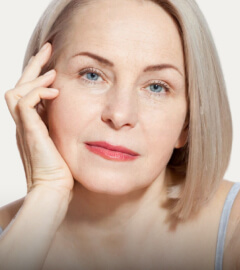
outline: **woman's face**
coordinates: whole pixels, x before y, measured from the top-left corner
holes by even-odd
[[[112,194],[124,194],[147,186],[157,179],[163,179],[166,166],[174,149],[184,145],[186,134],[182,132],[187,110],[185,83],[184,60],[180,37],[172,19],[165,11],[154,3],[149,1],[109,0],[101,0],[82,7],[76,14],[65,38],[69,40],[56,65],[57,77],[52,87],[60,89],[60,95],[48,105],[48,122],[50,135],[67,163],[75,179],[88,189],[96,192]],[[116,152],[105,149],[106,145],[96,147],[96,142],[105,142],[113,146],[121,146],[136,152],[137,156],[119,153],[120,149]]]

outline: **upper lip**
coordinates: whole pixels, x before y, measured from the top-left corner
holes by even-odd
[[[125,147],[121,146],[115,146],[103,141],[98,141],[94,142],[85,142],[87,145],[96,146],[108,149],[114,151],[125,153],[133,156],[137,156],[139,155],[138,153],[131,150]]]

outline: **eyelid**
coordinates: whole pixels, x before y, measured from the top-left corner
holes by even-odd
[[[158,84],[166,88],[167,90],[171,88],[170,87],[166,82],[159,80],[155,80],[151,82],[150,81],[149,85],[154,84]]]
[[[96,73],[97,74],[103,77],[104,77],[104,75],[101,71],[91,67],[87,67],[89,68],[84,68],[84,69],[78,72],[78,74],[82,76],[83,75],[88,72]]]
[[[165,88],[165,92],[167,93],[171,91],[171,87],[166,82],[159,80],[155,80],[148,82],[148,83],[146,87],[150,87],[148,86],[156,84],[161,86],[161,87]],[[160,95],[162,93],[160,92],[156,92],[148,91],[156,95]]]
[[[79,71],[78,74],[79,78],[85,83],[92,86],[99,85],[106,83],[106,80],[104,79],[105,75],[99,70],[92,67],[89,67],[85,68]],[[90,79],[84,78],[85,73],[86,74],[88,73],[94,73],[101,77],[102,80],[100,81],[88,80]]]

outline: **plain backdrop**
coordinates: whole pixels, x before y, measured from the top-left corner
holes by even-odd
[[[24,55],[28,41],[37,22],[42,13],[49,3],[49,0],[15,0],[13,1],[1,1],[0,4],[0,128],[0,206],[22,197],[26,194],[25,175],[17,149],[15,137],[15,127],[7,108],[4,98],[4,92],[14,86],[21,74],[21,69]],[[224,178],[236,182],[240,182],[239,162],[240,144],[240,124],[239,120],[240,110],[240,70],[239,66],[240,62],[240,15],[239,17],[240,4],[240,0],[228,0],[227,2],[222,0],[199,0],[197,1],[205,16],[209,24],[219,53],[222,66],[225,77],[233,120],[234,135],[233,140],[233,148],[229,167]]]

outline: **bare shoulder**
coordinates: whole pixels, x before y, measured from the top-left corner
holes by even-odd
[[[19,210],[23,203],[24,199],[25,198],[22,198],[15,201],[0,208],[0,227],[4,230],[15,216]]]
[[[240,269],[240,215],[240,191],[239,191],[236,196],[230,213],[228,224],[227,231],[225,239],[224,252],[223,265],[223,269]],[[227,194],[235,183],[233,182],[228,181],[224,181],[221,188],[222,188],[222,192],[225,193],[224,190],[228,190]]]
[[[217,200],[225,201],[226,197],[228,194],[230,190],[235,183],[231,181],[226,180],[222,180],[221,184],[220,185],[216,194],[217,198]]]

